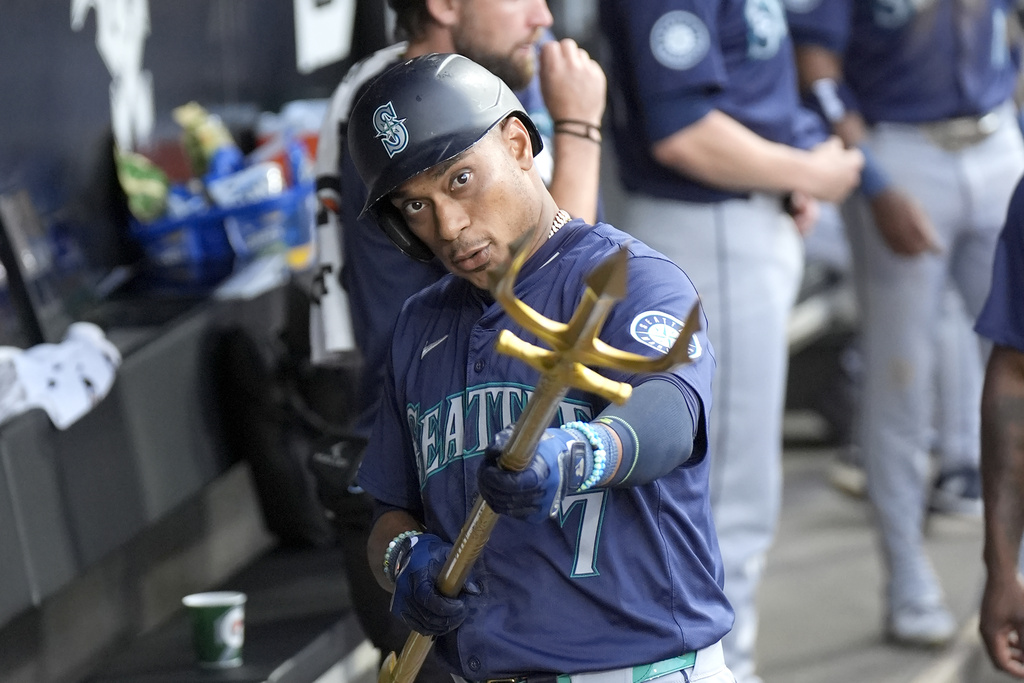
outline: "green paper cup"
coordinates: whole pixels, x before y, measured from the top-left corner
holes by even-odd
[[[219,591],[192,594],[184,597],[182,601],[190,614],[194,647],[198,665],[207,668],[227,668],[240,666],[242,662],[242,647],[244,640],[244,607],[247,597],[244,593],[229,591]]]

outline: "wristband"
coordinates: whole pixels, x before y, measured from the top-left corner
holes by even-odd
[[[881,168],[868,147],[861,144],[860,149],[864,157],[864,164],[862,168],[860,188],[865,197],[872,199],[885,190],[891,185],[891,181],[885,171]]]
[[[602,138],[601,127],[582,120],[570,119],[560,119],[554,121],[554,132],[566,134],[590,140],[597,143],[602,143]]]
[[[847,112],[847,108],[840,95],[838,85],[833,78],[821,78],[813,82],[810,87],[812,93],[823,115],[829,123],[834,124],[842,120]]]
[[[383,573],[390,583],[395,584],[400,563],[402,550],[406,545],[404,541],[415,536],[422,535],[422,532],[418,530],[408,530],[399,534],[393,539],[389,543],[385,551],[382,565]]]
[[[614,457],[609,459],[605,481],[600,482],[603,486],[613,483],[620,484],[626,480],[633,471],[637,463],[639,455],[639,439],[633,427],[621,417],[613,415],[602,415],[593,422],[600,425],[609,432],[608,440],[611,445],[609,450],[614,452]],[[624,475],[619,476],[619,471],[624,463],[628,463],[628,468]]]

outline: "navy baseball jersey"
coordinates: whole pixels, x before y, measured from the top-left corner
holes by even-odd
[[[713,188],[665,168],[651,156],[650,146],[697,121],[714,109],[725,113],[767,140],[807,149],[828,136],[819,119],[800,105],[791,45],[781,0],[661,0],[639,3],[628,0],[600,0],[600,20],[604,34],[614,46],[609,72],[619,87],[610,89],[613,130],[622,179],[626,189],[665,198],[702,202],[718,201],[744,195]]]
[[[992,285],[984,307],[974,329],[981,335],[1000,345],[1010,346],[1024,353],[1024,181],[1020,181],[1015,189],[1008,212],[1008,216],[997,246],[993,270]]]
[[[347,152],[346,131],[350,109],[371,80],[401,58],[407,43],[399,43],[378,51],[352,67],[332,96],[329,111],[320,134],[324,141],[318,148],[317,169],[317,191],[322,203],[336,210],[341,224],[341,242],[344,259],[341,272],[341,282],[348,295],[356,344],[363,357],[363,367],[358,394],[359,404],[365,408],[354,426],[354,431],[367,436],[370,429],[382,379],[382,371],[395,320],[402,305],[408,297],[439,279],[446,271],[438,261],[417,262],[398,250],[369,217],[359,218],[366,199],[366,190]],[[516,93],[544,139],[546,147],[535,159],[541,177],[548,183],[553,167],[553,158],[547,146],[552,132],[552,124],[541,96],[539,79],[535,76],[525,90]],[[320,220],[332,219],[328,213],[321,212]]]
[[[687,385],[701,398],[704,409],[691,460],[653,483],[629,488],[595,489],[567,497],[557,517],[537,525],[502,516],[471,575],[483,591],[473,598],[471,614],[459,629],[438,639],[438,653],[463,677],[478,680],[525,672],[578,672],[610,669],[663,659],[716,643],[732,626],[732,612],[722,591],[723,573],[710,511],[706,435],[714,359],[703,330],[689,340],[692,362],[657,376]],[[433,533],[450,542],[457,536],[477,497],[476,474],[483,451],[493,435],[519,417],[537,380],[537,372],[521,361],[496,353],[493,343],[504,328],[536,344],[484,291],[455,276],[449,276],[408,301],[398,321],[380,412],[358,482],[379,501],[411,511]],[[614,307],[600,338],[616,347],[654,357],[664,352],[676,337],[697,296],[687,276],[671,261],[605,223],[592,227],[577,219],[566,225],[527,261],[516,286],[517,296],[550,319],[568,321],[583,295],[586,274],[621,245],[629,242],[629,296]],[[553,424],[594,418],[608,403],[592,394],[570,390]],[[605,372],[614,379],[640,384],[644,377]]]
[[[856,105],[869,123],[880,121],[914,123],[943,120],[960,116],[984,114],[1011,98],[1018,69],[1008,41],[1008,16],[1012,9],[1012,0],[839,0],[787,0],[788,18],[795,43],[818,44],[844,56],[844,77],[856,98]]]

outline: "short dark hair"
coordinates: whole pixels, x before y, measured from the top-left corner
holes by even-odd
[[[421,37],[427,24],[431,19],[425,0],[388,0],[390,6],[396,15],[396,38],[402,40],[415,40]]]

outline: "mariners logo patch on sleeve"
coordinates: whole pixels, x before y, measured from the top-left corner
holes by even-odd
[[[653,25],[650,35],[650,48],[655,59],[665,67],[676,70],[686,70],[698,64],[707,53],[710,47],[710,37],[707,27],[699,17],[692,13],[680,10],[674,10],[663,15]]]
[[[637,315],[633,320],[630,326],[630,334],[638,341],[662,353],[667,353],[675,342],[684,326],[681,320],[670,314],[658,311],[647,311]],[[689,341],[688,350],[688,355],[691,360],[701,357],[702,347],[695,333]]]

